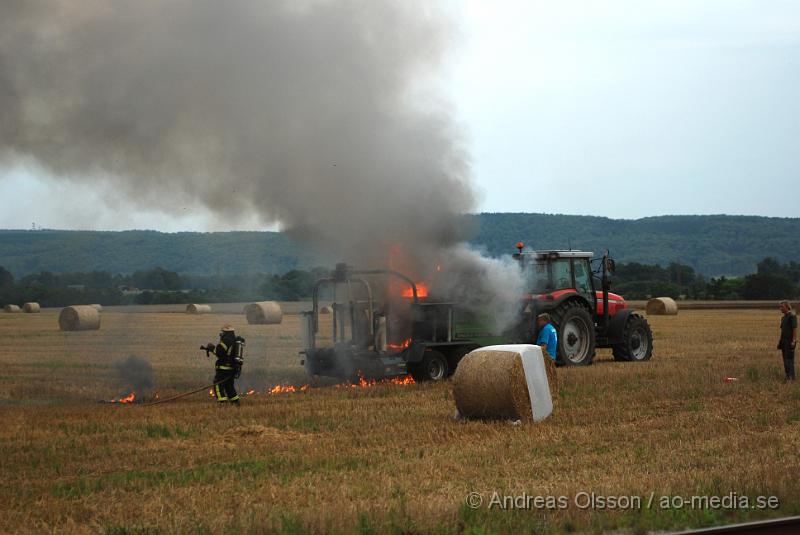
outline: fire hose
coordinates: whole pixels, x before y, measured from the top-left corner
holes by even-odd
[[[228,379],[223,379],[223,380],[216,382],[198,389],[187,392],[182,393],[168,398],[162,399],[157,400],[142,404],[141,406],[148,406],[155,405],[172,401],[210,389],[226,381]]]
[[[142,404],[142,406],[149,406],[172,401],[198,393],[206,390],[207,389],[211,389],[220,384],[228,380],[227,378],[203,387],[167,398],[157,400]],[[207,358],[213,350],[213,344],[207,344],[209,345],[199,347],[201,350],[205,350]],[[241,340],[242,347],[245,339],[241,339]],[[237,336],[237,344],[241,338]],[[238,372],[235,377],[238,378]]]

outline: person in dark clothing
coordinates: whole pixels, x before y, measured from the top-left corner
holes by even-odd
[[[794,360],[797,337],[797,329],[798,325],[797,316],[793,313],[789,304],[787,301],[782,301],[778,304],[783,315],[780,326],[780,338],[777,347],[782,353],[783,363],[787,381],[795,381],[795,365]]]
[[[229,325],[222,326],[220,334],[220,341],[214,348],[214,353],[217,359],[215,365],[216,374],[213,382],[218,383],[215,387],[215,394],[216,398],[219,403],[232,403],[239,406],[240,399],[235,387],[235,380],[238,376],[241,365],[241,361],[237,352],[237,339],[233,327]]]

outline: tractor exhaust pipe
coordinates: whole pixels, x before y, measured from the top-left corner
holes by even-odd
[[[603,332],[606,333],[608,329],[609,321],[609,297],[610,281],[608,273],[609,269],[609,252],[607,249],[603,255],[602,266],[602,283],[603,317]]]

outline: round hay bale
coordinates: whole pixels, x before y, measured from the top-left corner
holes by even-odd
[[[528,422],[533,421],[532,403],[522,359],[522,353],[508,349],[514,346],[497,346],[497,349],[489,348],[479,349],[468,354],[460,361],[453,378],[453,395],[459,415],[466,418],[522,420]],[[552,408],[552,393],[557,391],[557,377],[553,360],[538,353],[544,365],[549,391],[541,394],[551,399],[550,406],[543,409],[549,412]]]
[[[17,305],[12,304],[8,304],[4,306],[4,312],[9,313],[19,313],[21,308]]]
[[[94,308],[99,312],[100,312],[103,310],[103,306],[100,304],[92,304],[88,305]]]
[[[321,307],[319,311],[319,314],[325,315],[332,314],[332,307],[327,305],[322,307]]]
[[[280,305],[276,302],[272,301],[265,301],[247,304],[244,308],[244,312],[247,318],[248,324],[281,324],[283,315]]]
[[[546,354],[544,356],[545,369],[549,387],[550,389],[553,405],[555,405],[559,386],[556,362]]]
[[[27,302],[29,303],[24,303],[23,308],[22,306],[24,312],[27,313],[39,313],[41,309],[39,303],[35,302]]]
[[[206,304],[189,304],[186,308],[186,313],[191,314],[206,314],[211,313],[211,306]]]
[[[648,301],[646,305],[646,313],[649,315],[678,315],[678,305],[672,298],[666,297],[659,297],[657,298],[653,298]]]
[[[62,331],[72,331],[95,330],[100,329],[100,314],[94,307],[87,305],[76,305],[62,309],[59,316],[59,326]]]

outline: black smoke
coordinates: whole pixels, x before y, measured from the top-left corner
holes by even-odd
[[[428,277],[435,266],[461,276],[452,278],[494,292],[488,281],[472,276],[485,270],[479,255],[458,249],[469,233],[460,215],[476,208],[465,137],[436,85],[457,30],[437,3],[424,0],[4,0],[0,8],[0,166],[32,160],[63,181],[97,186],[141,207],[175,213],[178,206],[201,204],[225,222],[256,215],[265,226],[275,224],[330,258],[372,267],[383,264],[399,268],[418,278]],[[391,258],[390,251],[403,251],[399,258]]]
[[[145,359],[134,355],[131,355],[123,360],[116,362],[114,366],[121,389],[130,390],[140,394],[153,388],[153,372],[151,364]]]
[[[468,163],[460,132],[432,85],[453,33],[448,20],[432,3],[420,1],[284,0],[212,0],[134,1],[10,0],[0,3],[0,151],[8,163],[31,157],[54,175],[70,181],[112,185],[125,199],[170,212],[180,203],[201,203],[225,221],[256,213],[265,225],[277,223],[294,235],[334,253],[337,258],[358,258],[397,243],[441,244],[455,242],[464,237],[454,216],[474,207]]]

